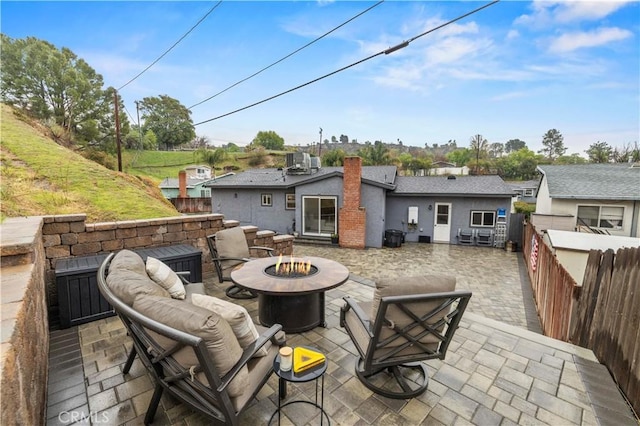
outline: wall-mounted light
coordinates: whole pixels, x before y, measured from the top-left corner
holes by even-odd
[[[433,208],[434,207],[430,204],[428,207],[428,209],[430,212]]]

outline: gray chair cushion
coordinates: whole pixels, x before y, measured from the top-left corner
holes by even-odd
[[[243,229],[239,227],[235,227],[219,231],[215,235],[215,243],[219,258],[227,257],[234,258],[249,258],[250,255],[248,243]],[[223,277],[228,278],[232,269],[243,261],[233,260],[220,261],[223,272]]]
[[[221,377],[229,371],[239,360],[242,354],[242,349],[228,323],[219,315],[206,309],[195,306],[187,302],[176,299],[142,295],[135,299],[133,308],[149,318],[171,327],[193,335],[203,339],[213,362]],[[248,371],[246,365],[237,375],[229,385],[228,392],[230,396],[239,396],[243,394],[248,384]],[[173,354],[173,358],[186,368],[199,364],[194,351],[190,348],[185,348]],[[149,331],[163,348],[168,348],[173,344],[171,339]],[[201,373],[196,376],[203,383],[208,384],[205,375]]]
[[[455,277],[443,275],[427,275],[423,276],[407,277],[381,280],[377,283],[371,307],[371,321],[375,321],[382,298],[390,296],[411,295],[423,295],[433,293],[450,292],[455,290],[456,282]],[[415,321],[409,317],[396,306],[390,306],[387,310],[386,317],[389,321],[401,328]],[[425,313],[437,307],[440,302],[418,302],[421,304],[420,311]],[[381,341],[396,333],[384,326],[383,326],[380,336]],[[437,338],[429,334],[419,341],[426,343],[438,342]],[[429,322],[434,323],[442,319],[447,312],[442,311],[439,315],[434,316]],[[404,338],[397,339],[397,344],[391,344],[396,346],[406,342]],[[413,310],[417,303],[406,303]]]
[[[170,294],[164,289],[151,280],[147,274],[143,260],[139,255],[129,250],[122,250],[114,256],[109,267],[109,273],[106,280],[106,284],[115,295],[127,305],[132,306],[137,296],[141,294],[170,298]]]

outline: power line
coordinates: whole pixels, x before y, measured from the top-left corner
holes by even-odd
[[[123,85],[117,89],[119,91],[128,85],[139,77],[148,70],[159,61],[181,42],[188,35],[208,17],[222,2],[222,0],[220,0],[192,27],[169,48],[147,67]]]
[[[476,13],[499,2],[501,0],[495,0],[491,2],[433,28],[415,36],[397,45],[384,50],[339,69],[307,82],[262,100],[238,109],[194,124],[196,126],[220,119],[264,103],[312,84],[355,66],[370,60],[381,55],[387,55],[408,46],[411,42],[432,32],[447,26]]]
[[[274,66],[299,52],[332,33],[381,4],[386,0],[381,0],[375,4],[334,28],[315,39],[280,59],[273,63],[263,68],[251,75],[245,78],[240,80],[217,93],[187,108],[191,109],[208,101],[218,96],[236,86],[258,75],[264,71]]]

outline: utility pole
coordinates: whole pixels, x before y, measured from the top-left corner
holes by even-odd
[[[119,111],[118,104],[119,104],[117,91],[114,92],[115,114],[116,137],[117,145],[117,149],[118,171],[122,173],[121,143],[120,134],[120,128]]]
[[[139,149],[142,150],[143,150],[143,138],[141,125],[140,121],[139,108],[139,103],[138,101],[134,101],[136,105],[137,114],[137,118],[139,137]]]
[[[323,130],[320,126],[319,131],[320,137],[318,151],[318,157],[321,157],[322,138],[322,134]]]

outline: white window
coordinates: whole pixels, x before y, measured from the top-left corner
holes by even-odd
[[[577,213],[577,226],[584,225],[597,228],[622,229],[624,213],[624,207],[610,206],[578,206]]]
[[[495,224],[495,219],[496,211],[471,211],[471,221],[470,225],[477,227],[493,227]]]
[[[289,209],[289,210],[297,208],[296,207],[296,201],[295,194],[293,193],[291,194],[286,194],[286,196],[285,209]]]
[[[524,192],[524,196],[527,197],[531,197],[533,196],[534,190],[532,189],[525,189]]]
[[[210,189],[201,189],[201,197],[206,198],[210,197],[211,196],[210,191]]]
[[[264,206],[272,206],[272,194],[268,194],[264,193],[266,194],[261,194],[261,205]]]

